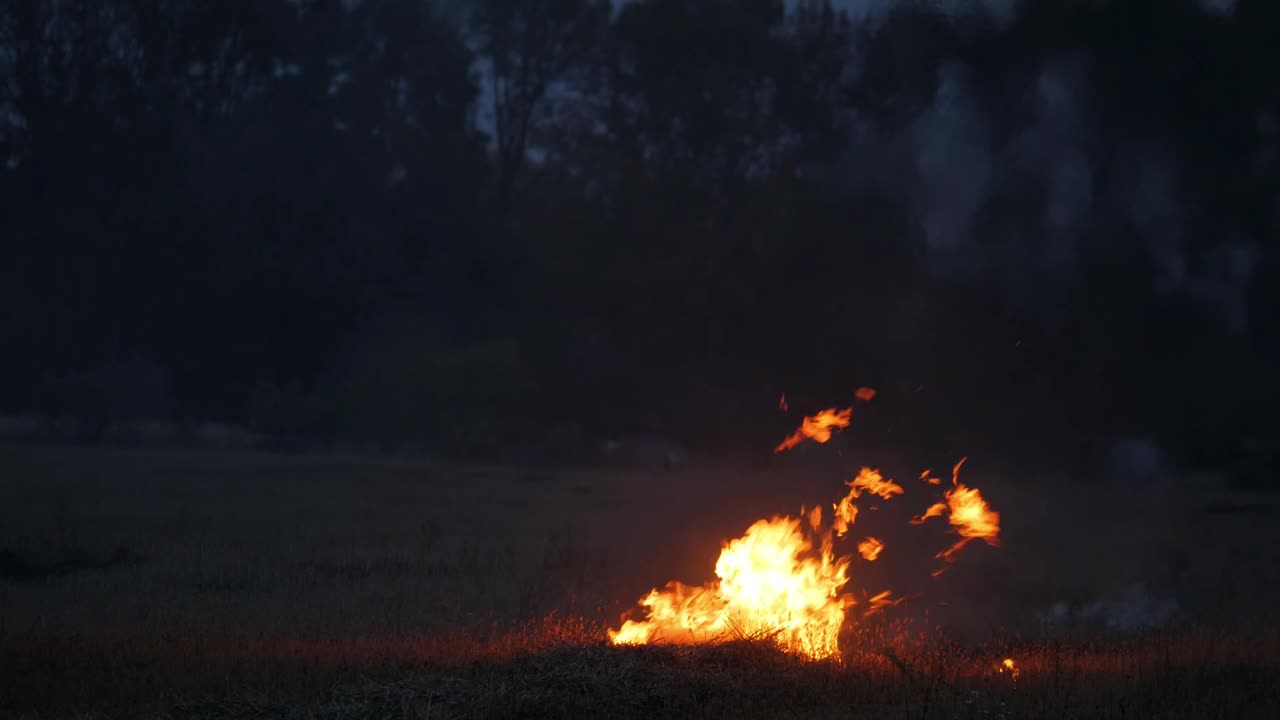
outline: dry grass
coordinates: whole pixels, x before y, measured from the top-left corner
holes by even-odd
[[[2,685],[17,702],[0,708],[7,717],[308,718],[689,717],[912,718],[1128,718],[1270,718],[1280,706],[1276,645],[1185,630],[1102,644],[1060,643],[974,648],[895,633],[859,638],[862,647],[841,661],[808,662],[780,652],[763,640],[691,647],[610,647],[599,641],[598,626],[552,620],[487,637],[349,639],[132,637],[5,637]],[[1021,674],[1016,680],[995,670],[1006,652],[1017,659]]]
[[[843,661],[811,663],[781,654],[764,641],[689,648],[615,648],[602,643],[603,631],[645,589],[673,577],[703,581],[723,539],[757,515],[788,511],[840,483],[829,471],[780,475],[702,469],[683,474],[554,472],[207,453],[0,449],[0,553],[0,628],[0,718],[467,718],[514,717],[1023,718],[1276,717],[1280,708],[1280,639],[1273,625],[1244,623],[1274,597],[1274,521],[1232,516],[1214,527],[1182,498],[1143,519],[1149,539],[1135,548],[1117,541],[1132,536],[1131,511],[1115,500],[1117,515],[1071,515],[1098,500],[1095,494],[1049,498],[1024,486],[970,476],[1007,515],[1009,531],[1002,551],[976,552],[932,589],[948,606],[864,623],[846,638]],[[1159,574],[1162,548],[1183,543],[1192,551],[1187,602],[1198,621],[1140,635],[1021,640],[995,635],[992,628],[1013,628],[1045,599],[1081,592],[1090,574],[1118,578]],[[994,668],[1007,653],[1022,670],[1016,681]],[[1041,536],[1043,511],[1070,518]]]

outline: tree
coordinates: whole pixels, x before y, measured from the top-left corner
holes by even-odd
[[[475,5],[470,18],[470,26],[481,56],[487,60],[497,162],[496,206],[499,218],[505,221],[510,212],[518,181],[526,163],[530,139],[550,98],[573,72],[583,69],[597,46],[609,16],[610,4],[602,0],[484,0]]]

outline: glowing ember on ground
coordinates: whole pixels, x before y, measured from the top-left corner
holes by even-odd
[[[793,434],[784,440],[775,448],[775,452],[781,452],[795,447],[808,438],[821,444],[829,441],[832,435],[833,429],[841,429],[849,426],[852,412],[852,408],[846,408],[842,410],[832,408],[821,411],[815,415],[803,418],[801,427]]]
[[[664,589],[654,589],[638,603],[648,610],[643,620],[627,619],[620,628],[607,634],[614,644],[714,642],[738,638],[771,637],[787,650],[819,660],[839,654],[837,639],[849,608],[857,603],[846,589],[852,556],[834,554],[835,537],[842,537],[855,522],[859,510],[855,502],[865,492],[887,500],[906,491],[873,468],[865,468],[852,480],[846,482],[850,490],[834,507],[831,525],[824,525],[821,505],[800,512],[800,517],[785,516],[758,520],[739,538],[725,542],[715,568],[716,579],[698,587],[671,581]],[[953,468],[953,487],[946,492],[945,501],[934,504],[912,524],[946,513],[960,540],[937,556],[952,562],[955,554],[969,541],[979,537],[991,545],[998,545],[999,515],[990,509],[977,490],[960,484],[957,477],[964,459]],[[808,437],[822,443],[830,438],[832,427],[847,427],[851,410],[828,410],[806,419],[799,431],[777,448],[780,452]],[[858,554],[866,561],[876,561],[886,546],[879,538],[867,537],[857,545]],[[866,598],[867,614],[904,601],[885,590]]]
[[[1005,658],[997,667],[997,672],[1009,675],[1011,678],[1016,680],[1020,674],[1020,669],[1016,666],[1015,661],[1011,658]]]

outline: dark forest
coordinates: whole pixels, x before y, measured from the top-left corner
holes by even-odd
[[[1267,0],[1031,1],[967,5],[903,2],[881,11],[850,3],[706,0],[422,2],[418,0],[196,2],[192,0],[0,1],[0,412],[41,419],[37,437],[108,443],[123,423],[215,421],[250,428],[280,450],[336,446],[422,449],[442,457],[488,459],[547,444],[558,428],[576,428],[586,445],[622,432],[665,432],[708,454],[770,446],[793,421],[777,414],[779,395],[806,414],[870,385],[881,393],[866,431],[897,447],[996,455],[1027,466],[1078,467],[1117,437],[1149,438],[1181,466],[1229,471],[1238,484],[1273,484],[1276,469],[1280,180],[1280,4]]]

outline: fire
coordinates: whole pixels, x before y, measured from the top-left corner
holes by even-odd
[[[896,495],[901,495],[905,492],[903,488],[890,479],[886,480],[878,471],[871,468],[864,467],[856,477],[847,483],[851,489],[850,494],[855,498],[859,497],[861,492],[865,491],[887,500]]]
[[[863,386],[865,387],[859,387],[855,392],[855,396],[858,400],[870,402],[877,394],[876,390],[872,388]]]
[[[990,509],[978,490],[961,484],[958,479],[960,469],[967,459],[963,458],[953,467],[952,488],[945,493],[946,503],[934,503],[921,515],[912,520],[912,524],[920,524],[932,517],[938,517],[948,512],[948,519],[960,539],[950,547],[938,553],[936,557],[952,562],[956,553],[974,539],[981,539],[993,546],[999,546],[999,513]]]
[[[834,529],[838,537],[843,537],[856,519],[858,508],[854,503],[861,495],[865,491],[889,500],[894,496],[904,494],[903,488],[890,480],[885,480],[879,471],[865,466],[854,479],[846,482],[850,489],[848,494],[833,506],[835,511],[835,524]]]
[[[869,598],[868,602],[870,609],[866,612],[869,614],[884,607],[894,606],[902,602],[905,598],[893,598],[889,590],[885,590]]]
[[[928,519],[934,517],[938,517],[948,510],[948,504],[939,502],[932,505],[927,508],[925,512],[911,520],[911,524],[921,524]]]
[[[868,561],[875,561],[881,553],[884,547],[883,542],[876,538],[868,536],[866,539],[858,544],[858,551],[862,558]]]
[[[1004,658],[1001,663],[997,666],[997,672],[1004,674],[1008,674],[1012,679],[1016,680],[1020,674],[1020,670],[1012,658]]]
[[[715,579],[695,587],[675,581],[651,591],[638,603],[647,610],[643,620],[629,619],[607,635],[613,644],[713,642],[737,638],[773,638],[785,649],[817,660],[839,655],[837,640],[849,608],[856,604],[852,593],[846,592],[852,555],[836,555],[834,544],[854,524],[859,510],[857,501],[865,492],[887,500],[905,493],[905,489],[873,468],[864,467],[847,485],[850,491],[836,504],[830,525],[825,524],[821,505],[801,510],[798,517],[780,516],[755,521],[741,537],[724,542],[715,569]],[[991,510],[976,489],[960,484],[958,476],[963,459],[954,467],[952,486],[945,494],[945,501],[930,506],[913,524],[946,514],[960,540],[936,556],[952,563],[954,554],[968,542],[980,538],[998,547],[999,514]],[[778,446],[777,452],[794,446],[806,438],[826,443],[833,429],[849,425],[850,410],[831,409],[805,419],[799,431]],[[905,601],[886,590],[870,596],[860,592],[868,614]],[[868,536],[855,547],[864,561],[877,561],[886,546],[879,538]],[[1009,659],[1008,671],[1016,673]],[[928,471],[920,477],[929,482]]]
[[[841,501],[834,506],[835,513],[834,530],[838,537],[843,537],[851,525],[855,522],[859,508],[854,503],[854,496],[850,494],[842,498]]]
[[[820,444],[828,442],[832,435],[833,429],[841,429],[849,426],[851,418],[852,408],[846,408],[842,410],[832,408],[804,418],[800,427],[795,433],[784,440],[775,448],[775,452],[781,452],[792,448],[800,444],[806,438],[812,439]]]
[[[784,648],[819,660],[837,653],[837,639],[850,599],[840,592],[848,581],[849,558],[834,558],[829,542],[816,552],[795,518],[777,517],[755,522],[742,537],[725,544],[715,568],[717,579],[703,586],[691,587],[672,581],[665,590],[653,590],[639,603],[650,610],[646,621],[627,620],[619,630],[608,632],[612,643],[685,642],[711,641],[742,637],[774,636]]]

